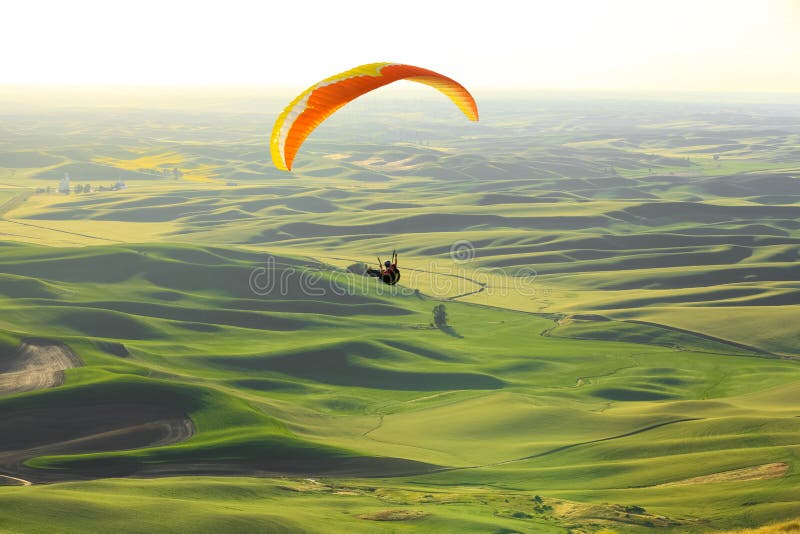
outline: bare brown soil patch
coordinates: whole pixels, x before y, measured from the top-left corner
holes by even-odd
[[[84,365],[79,357],[65,344],[55,341],[40,339],[28,339],[22,341],[10,355],[0,355],[0,396],[53,387],[64,384],[64,370]]]
[[[410,510],[397,509],[393,510],[385,510],[367,514],[357,515],[361,519],[376,521],[404,521],[420,519],[428,515],[427,513],[417,510]]]
[[[719,482],[760,480],[778,478],[786,474],[789,466],[785,463],[769,463],[750,467],[716,473],[657,485],[656,487],[678,486]]]

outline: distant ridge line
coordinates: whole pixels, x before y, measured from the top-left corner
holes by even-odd
[[[775,358],[783,358],[784,356],[756,347],[713,336],[699,332],[693,331],[659,323],[630,319],[632,320],[621,320],[621,322],[625,322],[658,327],[702,338],[708,340],[724,344],[759,354],[769,356]]]

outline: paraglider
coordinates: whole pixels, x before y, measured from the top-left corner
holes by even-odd
[[[299,148],[314,129],[332,114],[347,103],[370,91],[399,80],[406,80],[426,84],[438,90],[448,97],[464,114],[471,121],[478,121],[478,112],[476,102],[470,93],[460,84],[454,80],[431,70],[404,64],[390,63],[371,63],[354,68],[327,78],[313,85],[301,93],[285,108],[276,121],[271,135],[270,148],[272,159],[277,169],[290,171]]]
[[[378,269],[367,268],[365,274],[379,278],[387,285],[396,285],[400,278],[400,272],[397,266],[397,262],[398,260],[396,251],[393,251],[391,260],[386,260],[385,262],[381,263],[380,257],[378,257]]]

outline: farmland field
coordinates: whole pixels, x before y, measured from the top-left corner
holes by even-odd
[[[800,106],[779,100],[489,94],[481,99],[481,123],[465,124],[457,112],[410,90],[356,101],[320,127],[301,150],[291,174],[274,170],[267,151],[268,132],[285,97],[248,91],[212,94],[197,91],[185,95],[121,97],[112,103],[89,96],[42,105],[43,95],[0,94],[0,492],[0,532],[65,532],[286,531],[413,532],[699,532],[754,527],[800,517]],[[364,266],[398,250],[402,280],[391,288],[363,275]],[[65,174],[82,192],[57,193]],[[448,319],[434,322],[433,309],[443,305]]]

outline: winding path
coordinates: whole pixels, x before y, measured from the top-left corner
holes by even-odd
[[[0,484],[0,486],[4,485],[19,486],[31,486],[32,484],[30,481],[20,478],[8,475],[0,474],[0,482],[3,479],[11,481],[17,484]]]
[[[478,289],[448,297],[443,298],[433,297],[439,300],[447,301],[451,301],[470,295],[482,292],[487,289],[488,285],[466,276],[450,273],[444,273],[423,269],[408,267],[402,267],[401,272],[407,271],[425,273],[430,275],[434,275],[468,281],[478,287]],[[326,258],[335,260],[348,261],[357,264],[364,264],[364,262],[350,258],[337,257],[331,256],[318,256],[323,259]]]
[[[478,467],[490,467],[503,465],[537,458],[553,454],[581,446],[619,439],[639,434],[662,427],[679,423],[702,420],[702,418],[683,418],[650,425],[636,430],[621,434],[603,438],[561,446],[550,450],[520,458],[503,461],[485,465]]]

